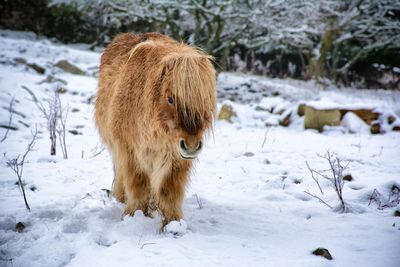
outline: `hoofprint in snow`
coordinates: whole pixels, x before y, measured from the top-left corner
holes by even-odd
[[[19,130],[10,130],[6,139],[0,145],[0,266],[9,266],[388,266],[398,266],[400,247],[400,217],[395,217],[396,202],[382,209],[377,201],[370,201],[375,189],[380,193],[381,207],[400,185],[400,134],[390,131],[381,135],[372,135],[365,131],[352,134],[343,126],[329,128],[322,133],[303,129],[303,119],[295,116],[289,127],[266,127],[264,122],[275,119],[268,111],[257,109],[257,105],[295,106],[300,102],[327,98],[338,104],[367,104],[399,115],[400,93],[391,91],[319,88],[316,84],[226,73],[219,74],[219,105],[227,99],[233,99],[232,105],[237,115],[233,122],[217,121],[193,172],[184,203],[184,220],[168,226],[173,233],[160,233],[161,217],[147,218],[139,211],[132,217],[123,215],[123,205],[108,196],[113,177],[110,155],[102,149],[93,121],[93,96],[96,90],[95,70],[101,54],[76,49],[23,33],[2,31],[0,39],[0,112],[2,125],[8,125],[10,100],[14,97],[12,124]],[[48,75],[66,81],[64,93],[60,95],[63,105],[69,107],[67,123],[67,137],[68,159],[63,159],[58,146],[57,156],[49,157],[50,143],[45,121],[25,87],[34,93],[39,100],[49,96],[58,85],[45,81]],[[317,155],[327,151],[336,152],[350,163],[347,170],[354,178],[344,185],[343,196],[351,211],[347,213],[336,212],[304,192],[307,191],[324,199],[329,205],[336,207],[339,203],[329,181],[321,179],[322,196],[305,163],[317,170],[328,169],[328,162]],[[6,165],[7,160],[24,153],[36,124],[39,133],[34,150],[28,154],[22,176],[31,212],[27,211],[14,173]],[[86,72],[85,76],[71,75],[53,66],[59,59],[66,59]],[[333,257],[331,261],[311,253],[319,247],[328,249]],[[46,74],[39,74],[26,64],[35,63],[45,68]],[[25,227],[21,232],[16,231],[17,222],[22,222]],[[7,130],[0,128],[0,139]]]

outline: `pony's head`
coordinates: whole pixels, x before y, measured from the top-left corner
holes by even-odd
[[[160,76],[157,100],[157,105],[159,110],[158,114],[161,125],[170,138],[180,156],[185,159],[195,159],[201,150],[203,145],[203,140],[205,133],[211,130],[214,118],[216,106],[216,79],[215,70],[211,62],[212,58],[201,51],[192,47],[182,44],[178,44],[178,51],[170,53],[164,57],[160,63]]]

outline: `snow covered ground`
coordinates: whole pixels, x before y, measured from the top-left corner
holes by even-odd
[[[400,92],[328,88],[323,90],[313,83],[222,73],[219,77],[219,105],[230,99],[237,116],[232,123],[217,120],[214,136],[210,136],[193,172],[184,203],[184,218],[188,228],[185,234],[177,236],[159,231],[161,217],[151,219],[138,212],[132,217],[121,215],[124,207],[106,194],[111,187],[113,173],[108,153],[103,151],[93,122],[93,96],[96,90],[96,70],[100,54],[62,45],[24,33],[0,31],[0,123],[7,126],[9,118],[8,108],[11,98],[15,97],[12,125],[16,127],[0,145],[0,266],[241,266],[399,266],[400,244],[400,218],[393,215],[399,205],[392,201],[389,207],[379,209],[379,202],[369,200],[376,189],[380,194],[381,206],[395,199],[400,187],[400,133],[390,131],[381,135],[372,135],[367,132],[352,134],[344,127],[333,127],[322,133],[303,129],[303,118],[295,116],[289,127],[266,127],[264,122],[276,120],[275,115],[257,107],[268,105],[294,108],[301,101],[325,99],[341,104],[370,105],[390,113],[400,115]],[[47,97],[57,85],[44,81],[48,75],[67,81],[61,101],[70,108],[67,125],[67,141],[69,159],[63,159],[59,146],[56,157],[49,157],[50,143],[44,119],[24,86],[33,92],[39,100]],[[305,163],[318,170],[328,169],[328,163],[316,154],[323,154],[329,150],[345,157],[349,163],[347,171],[355,178],[344,185],[343,196],[350,209],[349,213],[336,212],[303,191],[307,191],[323,198],[330,206],[337,207],[339,203],[330,182],[321,179],[322,196]],[[24,153],[36,124],[39,132],[34,151],[29,154],[22,174],[31,211],[27,211],[14,173],[6,165],[7,160]],[[84,76],[69,74],[53,66],[59,59],[65,59],[87,72]],[[334,260],[312,255],[312,251],[320,247],[327,248]],[[35,63],[45,68],[45,74],[39,74],[25,63]],[[25,227],[21,232],[16,231],[17,222],[22,222]],[[0,139],[5,133],[5,129],[0,127]]]

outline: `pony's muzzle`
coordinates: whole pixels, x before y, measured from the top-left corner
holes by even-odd
[[[201,139],[197,144],[192,145],[188,145],[184,139],[180,139],[179,144],[179,151],[182,158],[187,159],[192,159],[196,158],[201,151],[202,147],[202,143]]]

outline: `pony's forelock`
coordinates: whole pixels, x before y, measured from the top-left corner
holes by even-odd
[[[198,115],[202,119],[206,119],[204,115],[214,116],[216,96],[215,71],[212,62],[212,57],[206,54],[199,49],[192,47],[180,45],[177,50],[165,56],[161,62],[163,68],[166,68],[168,73],[170,83],[169,88],[176,101],[187,117],[194,120]]]

